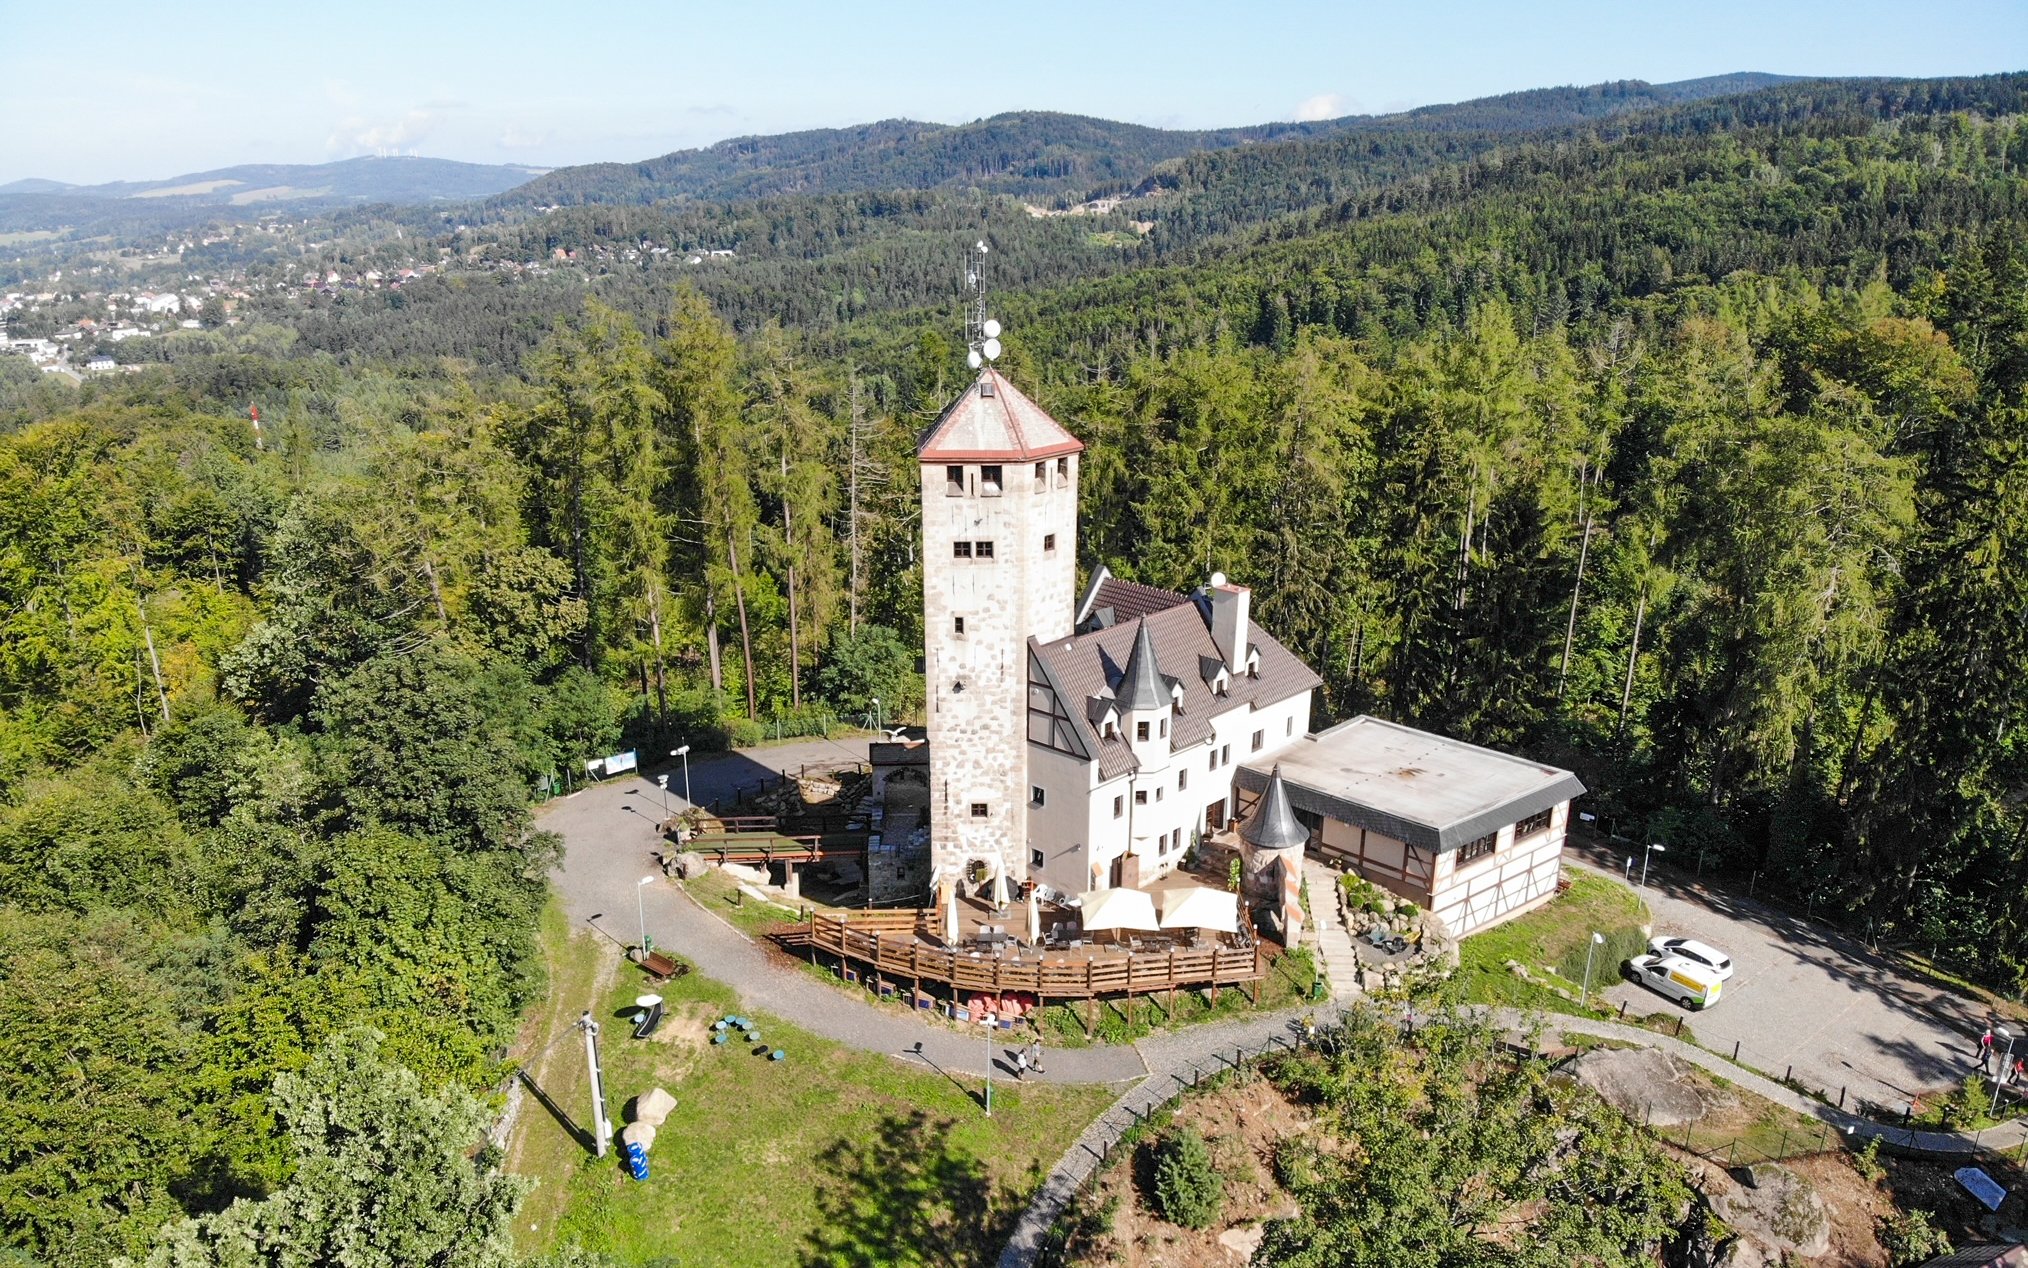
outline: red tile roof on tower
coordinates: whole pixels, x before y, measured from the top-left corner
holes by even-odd
[[[987,367],[926,433],[917,448],[921,462],[1033,461],[1082,451],[1085,446],[996,370]]]

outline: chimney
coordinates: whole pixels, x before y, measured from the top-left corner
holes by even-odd
[[[1247,659],[1250,599],[1250,589],[1230,584],[1223,573],[1213,573],[1208,588],[1211,610],[1210,631],[1230,673],[1236,676],[1244,673]]]

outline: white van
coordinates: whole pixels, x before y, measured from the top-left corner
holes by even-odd
[[[1630,975],[1645,986],[1692,1009],[1708,1008],[1719,1001],[1724,987],[1724,978],[1711,966],[1677,955],[1648,954],[1632,958],[1627,965]]]

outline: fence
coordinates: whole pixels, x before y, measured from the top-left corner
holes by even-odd
[[[1089,1197],[1121,1148],[1131,1148],[1142,1128],[1164,1105],[1210,1079],[1247,1069],[1266,1057],[1296,1052],[1306,1041],[1300,1022],[1290,1021],[1287,1026],[1252,1043],[1233,1046],[1229,1057],[1223,1049],[1184,1069],[1148,1079],[1112,1106],[1088,1129],[1052,1175],[1022,1218],[1024,1224],[1041,1226],[1029,1238],[1023,1238],[1020,1228],[999,1261],[1000,1268],[1025,1268],[1040,1258],[1062,1255],[1067,1235],[1058,1219],[1077,1199]]]

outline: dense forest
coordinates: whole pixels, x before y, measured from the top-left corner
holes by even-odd
[[[1035,217],[1000,195],[910,189],[568,210],[488,229],[441,227],[454,257],[475,262],[408,289],[257,308],[241,324],[158,339],[153,370],[70,389],[0,374],[0,1235],[42,1263],[227,1264],[230,1245],[283,1245],[315,1211],[366,1201],[314,1122],[343,1108],[440,1135],[498,1087],[516,1018],[539,984],[532,934],[554,848],[529,809],[585,758],[625,744],[735,742],[918,696],[913,440],[964,380],[955,298],[964,253],[984,234],[1010,375],[1086,441],[1081,562],[1178,588],[1220,568],[1255,588],[1258,617],[1325,676],[1319,722],[1364,710],[1573,765],[1607,819],[1924,950],[2008,992],[2028,983],[2028,77],[1977,80],[1783,85],[1517,136],[1449,127],[1350,144],[1339,133],[1181,158],[1142,217]],[[740,247],[725,266],[596,265],[514,277],[475,266],[537,238],[585,254],[648,236]],[[402,1155],[437,1179],[430,1201],[499,1252],[513,1197],[439,1149]]]

